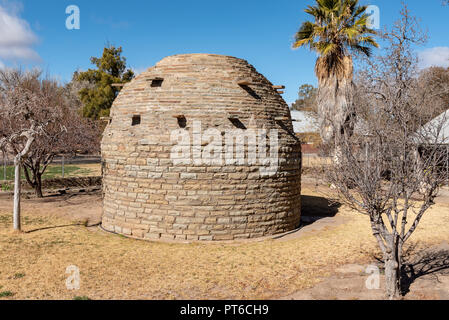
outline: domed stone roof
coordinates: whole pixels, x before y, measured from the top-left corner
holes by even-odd
[[[123,87],[111,110],[111,121],[106,128],[102,142],[104,203],[103,226],[105,230],[138,238],[172,240],[228,240],[252,238],[282,233],[298,227],[300,219],[300,143],[294,134],[288,106],[270,82],[246,61],[234,57],[206,54],[191,54],[167,57]]]

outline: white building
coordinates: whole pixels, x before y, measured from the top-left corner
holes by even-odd
[[[423,135],[430,144],[435,144],[433,143],[449,145],[449,109],[437,117],[422,127],[418,132],[419,135]]]
[[[316,121],[316,120],[311,117],[308,113],[303,111],[291,110],[291,114],[293,123],[293,127],[294,131],[296,134],[301,133],[318,133],[319,131]]]

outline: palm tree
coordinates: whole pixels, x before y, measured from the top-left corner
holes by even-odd
[[[319,89],[317,97],[319,124],[322,138],[325,143],[333,142],[341,134],[346,131],[352,132],[352,126],[354,113],[352,109],[353,83],[353,65],[352,54],[362,54],[370,57],[372,47],[379,47],[373,36],[377,33],[366,26],[370,17],[366,12],[367,7],[358,5],[359,0],[316,0],[315,6],[310,6],[304,11],[314,17],[314,22],[308,21],[304,22],[295,36],[294,48],[306,46],[318,53],[319,57],[316,63],[315,70],[319,83]]]

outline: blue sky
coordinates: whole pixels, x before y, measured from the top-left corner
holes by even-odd
[[[91,67],[89,57],[101,55],[102,49],[108,42],[123,47],[129,66],[139,71],[145,70],[166,56],[181,53],[212,53],[230,55],[246,59],[275,84],[286,85],[285,100],[290,103],[296,99],[298,87],[304,83],[317,84],[314,72],[315,54],[305,49],[291,50],[293,37],[300,25],[307,17],[303,10],[315,1],[271,0],[229,0],[225,1],[207,0],[89,0],[24,0],[20,1],[0,0],[0,66],[7,65],[37,66],[64,81],[69,81],[73,72],[77,69],[84,70]],[[415,0],[406,2],[413,14],[422,19],[422,27],[429,31],[430,38],[421,54],[426,65],[449,65],[449,6],[444,7],[441,0]],[[398,19],[401,6],[401,0],[361,0],[362,4],[377,5],[380,9],[381,25],[390,25]],[[81,30],[67,30],[65,24],[67,16],[65,8],[70,5],[78,5],[81,16]]]

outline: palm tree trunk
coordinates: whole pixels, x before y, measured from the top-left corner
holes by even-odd
[[[329,72],[326,70],[322,70],[321,66],[322,62],[318,61],[316,71],[319,81],[319,88],[317,98],[319,125],[321,137],[325,144],[338,146],[339,137],[343,134],[348,134],[352,136],[354,111],[353,104],[353,99],[354,85],[352,79],[352,74],[353,66],[351,57],[344,57],[344,70],[339,72]],[[334,151],[334,157],[338,159],[338,147]]]
[[[318,107],[320,131],[323,141],[327,143],[331,143],[341,134],[348,129],[348,122],[350,118],[354,113],[352,105],[353,84],[351,79],[339,80],[335,77],[327,78],[324,83],[320,83],[318,95]]]

